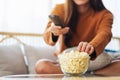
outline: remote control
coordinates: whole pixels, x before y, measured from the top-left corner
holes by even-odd
[[[49,15],[49,17],[53,22],[56,26],[61,26],[63,29],[65,26],[59,17],[60,16],[54,15]]]

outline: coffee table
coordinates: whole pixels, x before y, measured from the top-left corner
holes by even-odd
[[[29,74],[25,74],[23,75],[15,75],[5,76],[0,79],[1,80],[120,80],[120,76],[106,76],[108,77],[102,76],[92,76],[90,75],[91,76],[86,75],[88,76],[66,76],[62,74],[41,74],[39,75],[35,74],[31,74],[27,75]]]

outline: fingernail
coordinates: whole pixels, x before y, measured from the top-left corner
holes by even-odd
[[[60,29],[61,29],[61,27],[57,27]]]
[[[69,27],[66,27],[66,29],[69,29]]]

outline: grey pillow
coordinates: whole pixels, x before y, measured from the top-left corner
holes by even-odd
[[[106,53],[101,53],[95,60],[91,61],[90,62],[89,66],[88,71],[91,71],[99,69],[104,67],[111,63],[112,59],[112,57]]]
[[[21,49],[19,45],[20,44],[14,44],[16,45],[12,45],[6,46],[0,45],[0,76],[10,75],[19,74],[26,74],[27,72],[27,68],[25,64],[23,54],[22,55]]]
[[[55,47],[47,46],[49,45],[44,46],[40,46],[36,47],[38,46],[33,46],[25,45],[24,48],[26,57],[28,62],[28,67],[30,75],[31,74],[35,74],[36,72],[35,71],[35,67],[34,69],[36,62],[40,59],[47,59],[56,60],[56,58],[53,53],[54,53],[55,49]]]

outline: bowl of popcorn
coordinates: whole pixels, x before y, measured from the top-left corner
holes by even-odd
[[[79,52],[76,48],[76,47],[68,49],[67,49],[64,51],[58,56],[61,69],[64,74],[70,76],[68,75],[76,76],[81,75],[85,73],[87,71],[90,57],[89,56],[86,52]]]

